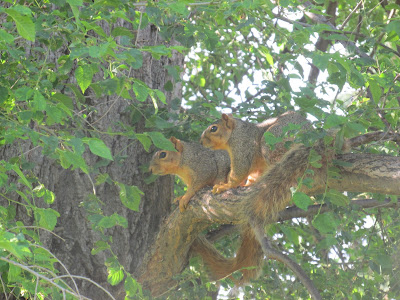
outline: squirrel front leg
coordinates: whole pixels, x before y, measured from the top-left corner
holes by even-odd
[[[175,198],[174,203],[179,201],[179,208],[181,212],[185,211],[191,198],[194,196],[196,191],[191,187],[189,186],[188,185],[186,193],[182,196]]]
[[[244,184],[247,178],[246,174],[239,174],[239,176],[234,173],[232,169],[229,175],[228,181],[227,183],[217,184],[213,186],[212,194],[218,194],[223,192],[231,188],[234,188]]]

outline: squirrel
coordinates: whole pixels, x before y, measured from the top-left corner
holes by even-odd
[[[201,142],[204,146],[228,151],[231,161],[231,170],[229,176],[228,183],[224,183],[214,186],[213,193],[219,193],[227,189],[241,185],[246,182],[246,185],[253,184],[258,177],[265,173],[272,173],[273,165],[280,160],[287,150],[283,142],[277,144],[274,150],[268,149],[263,140],[264,133],[268,131],[277,136],[281,135],[284,127],[290,124],[300,124],[303,129],[311,127],[309,121],[299,113],[293,112],[287,112],[277,117],[269,119],[259,124],[255,124],[236,119],[224,113],[221,119],[207,128],[201,136]],[[242,271],[242,277],[237,283],[242,285],[257,277],[260,271],[264,255],[261,245],[249,223],[241,227],[241,243],[234,258],[224,258],[215,248],[212,244],[202,237],[197,238],[192,245],[192,249],[200,255],[208,269],[212,280],[218,280],[225,277],[238,270]],[[266,198],[261,198],[243,209],[249,218],[254,215],[258,222],[267,213],[270,207],[264,203]],[[290,173],[288,182],[292,183],[294,177]],[[281,205],[276,205],[276,211],[281,209]],[[261,209],[260,213],[256,214],[257,208]],[[287,201],[282,201],[282,205],[286,205]],[[283,177],[279,180],[285,181]]]
[[[149,169],[153,174],[162,175],[175,174],[181,178],[187,186],[187,191],[184,196],[176,198],[174,202],[179,201],[179,207],[181,212],[185,210],[189,201],[197,191],[205,186],[225,182],[226,183],[230,169],[230,161],[228,153],[223,150],[218,150],[214,151],[204,147],[197,143],[185,142],[171,136],[170,140],[177,151],[172,151],[160,150],[155,153],[150,162]],[[202,237],[198,237],[192,245],[192,249],[201,256],[210,271],[210,278],[213,280],[218,280],[228,276],[235,271],[239,269],[253,266],[257,266],[261,264],[259,260],[262,256],[262,251],[258,243],[252,246],[248,242],[256,242],[250,231],[244,235],[248,238],[242,239],[242,246],[238,247],[247,251],[238,251],[235,258],[227,259],[222,256],[209,241]],[[243,269],[243,282],[247,282],[249,278],[253,278],[257,276],[259,269]],[[254,249],[255,253],[249,254],[248,248]],[[258,261],[253,261],[254,257]]]
[[[310,126],[309,121],[298,112],[287,112],[277,117],[268,119],[260,124],[256,124],[240,120],[224,113],[221,119],[209,126],[202,134],[200,142],[203,146],[211,148],[215,150],[219,149],[228,151],[231,161],[231,169],[227,183],[218,184],[213,187],[213,193],[220,193],[230,188],[234,188],[240,185],[250,185],[274,163],[280,159],[287,150],[282,142],[278,144],[279,151],[276,150],[272,151],[266,146],[263,137],[265,132],[270,132],[277,136],[281,135],[283,128],[289,124],[297,124],[301,125],[305,128]]]
[[[185,210],[190,200],[198,190],[208,185],[213,185],[226,182],[230,169],[230,160],[227,151],[214,151],[204,147],[197,143],[185,142],[171,136],[170,140],[174,145],[176,151],[158,150],[153,156],[150,162],[149,169],[152,173],[159,175],[175,174],[180,177],[187,186],[187,190],[184,195],[175,199],[174,202],[179,201],[179,206],[181,213]]]
[[[325,175],[314,177],[319,179],[314,183],[315,187],[326,185],[324,179],[327,175],[327,168],[335,153],[332,146],[328,144],[322,139],[311,147],[300,144],[294,145],[288,150],[284,147],[277,147],[272,153],[272,157],[265,157],[265,171],[253,185],[240,211],[247,222],[242,228],[241,235],[242,241],[235,258],[226,259],[206,240],[199,238],[192,245],[193,249],[201,254],[204,263],[211,271],[211,278],[218,279],[222,278],[237,270],[242,270],[243,276],[239,284],[241,285],[257,277],[265,255],[261,246],[264,235],[264,228],[269,222],[277,220],[278,212],[283,210],[290,202],[292,197],[291,188],[298,185],[298,179],[306,174],[307,169],[312,169],[314,174]],[[211,145],[219,149],[228,149],[231,159],[231,173],[237,171],[237,166],[245,166],[248,171],[254,170],[254,165],[258,159],[254,153],[259,153],[259,138],[262,126],[258,125],[252,134],[247,125],[240,121],[224,114],[221,120],[209,126],[202,136],[203,144]],[[295,118],[296,124],[302,124],[303,129],[312,128],[309,122],[304,123],[305,118],[287,113],[274,119],[268,120],[263,123],[265,131],[271,130],[279,134],[285,126]],[[315,168],[310,165],[310,155],[312,150],[321,157],[321,168]],[[237,144],[231,138],[232,136],[239,140],[241,135],[247,142]],[[341,148],[345,152],[350,150],[349,143],[345,140]],[[217,187],[216,192],[220,192],[230,185],[226,184],[223,188]],[[245,149],[246,156],[240,155],[240,149]],[[245,164],[236,164],[234,163],[245,159]],[[254,152],[252,157],[249,153],[249,149]],[[255,269],[247,269],[251,266],[255,266]],[[333,131],[329,135],[336,136]],[[239,127],[239,134],[235,132]],[[257,140],[252,142],[251,138]]]

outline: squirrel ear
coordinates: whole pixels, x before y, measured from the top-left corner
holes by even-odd
[[[232,129],[234,128],[235,124],[234,118],[233,118],[232,114],[222,114],[222,119],[224,122],[227,128]]]
[[[183,150],[183,145],[180,140],[176,138],[173,135],[172,137],[171,135],[170,140],[175,146],[175,148],[178,152],[182,152]]]

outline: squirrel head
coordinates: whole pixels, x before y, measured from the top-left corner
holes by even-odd
[[[153,174],[160,175],[176,174],[179,170],[182,152],[183,150],[183,146],[182,142],[174,137],[171,137],[170,140],[175,146],[176,151],[158,150],[153,156],[150,162],[149,169]]]
[[[232,115],[222,114],[222,118],[216,122],[210,125],[202,134],[200,142],[203,146],[217,150],[227,150],[229,146],[228,145],[228,141],[230,137],[235,126],[236,122]]]

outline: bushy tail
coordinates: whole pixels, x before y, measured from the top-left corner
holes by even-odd
[[[250,227],[251,226],[245,226],[241,232],[242,242],[234,258],[224,258],[209,241],[203,237],[196,238],[191,248],[202,257],[204,263],[209,271],[210,280],[219,280],[231,275],[234,272],[238,270],[243,274],[242,278],[238,281],[233,279],[238,285],[242,285],[248,282],[252,279],[258,277],[261,269],[263,258],[263,252],[259,243]]]
[[[277,219],[278,212],[284,210],[291,200],[291,187],[297,187],[297,179],[303,177],[307,169],[310,168],[309,161],[310,152],[312,149],[322,157],[321,163],[322,167],[318,169],[312,168],[313,172],[315,173],[313,187],[312,189],[316,189],[322,184],[324,184],[325,178],[322,174],[326,174],[327,159],[328,159],[325,146],[321,142],[313,147],[307,147],[303,145],[297,145],[288,151],[283,158],[264,173],[254,185],[251,191],[251,194],[247,196],[248,200],[244,204],[244,210],[247,215],[248,220],[252,227],[262,228],[268,223]]]

